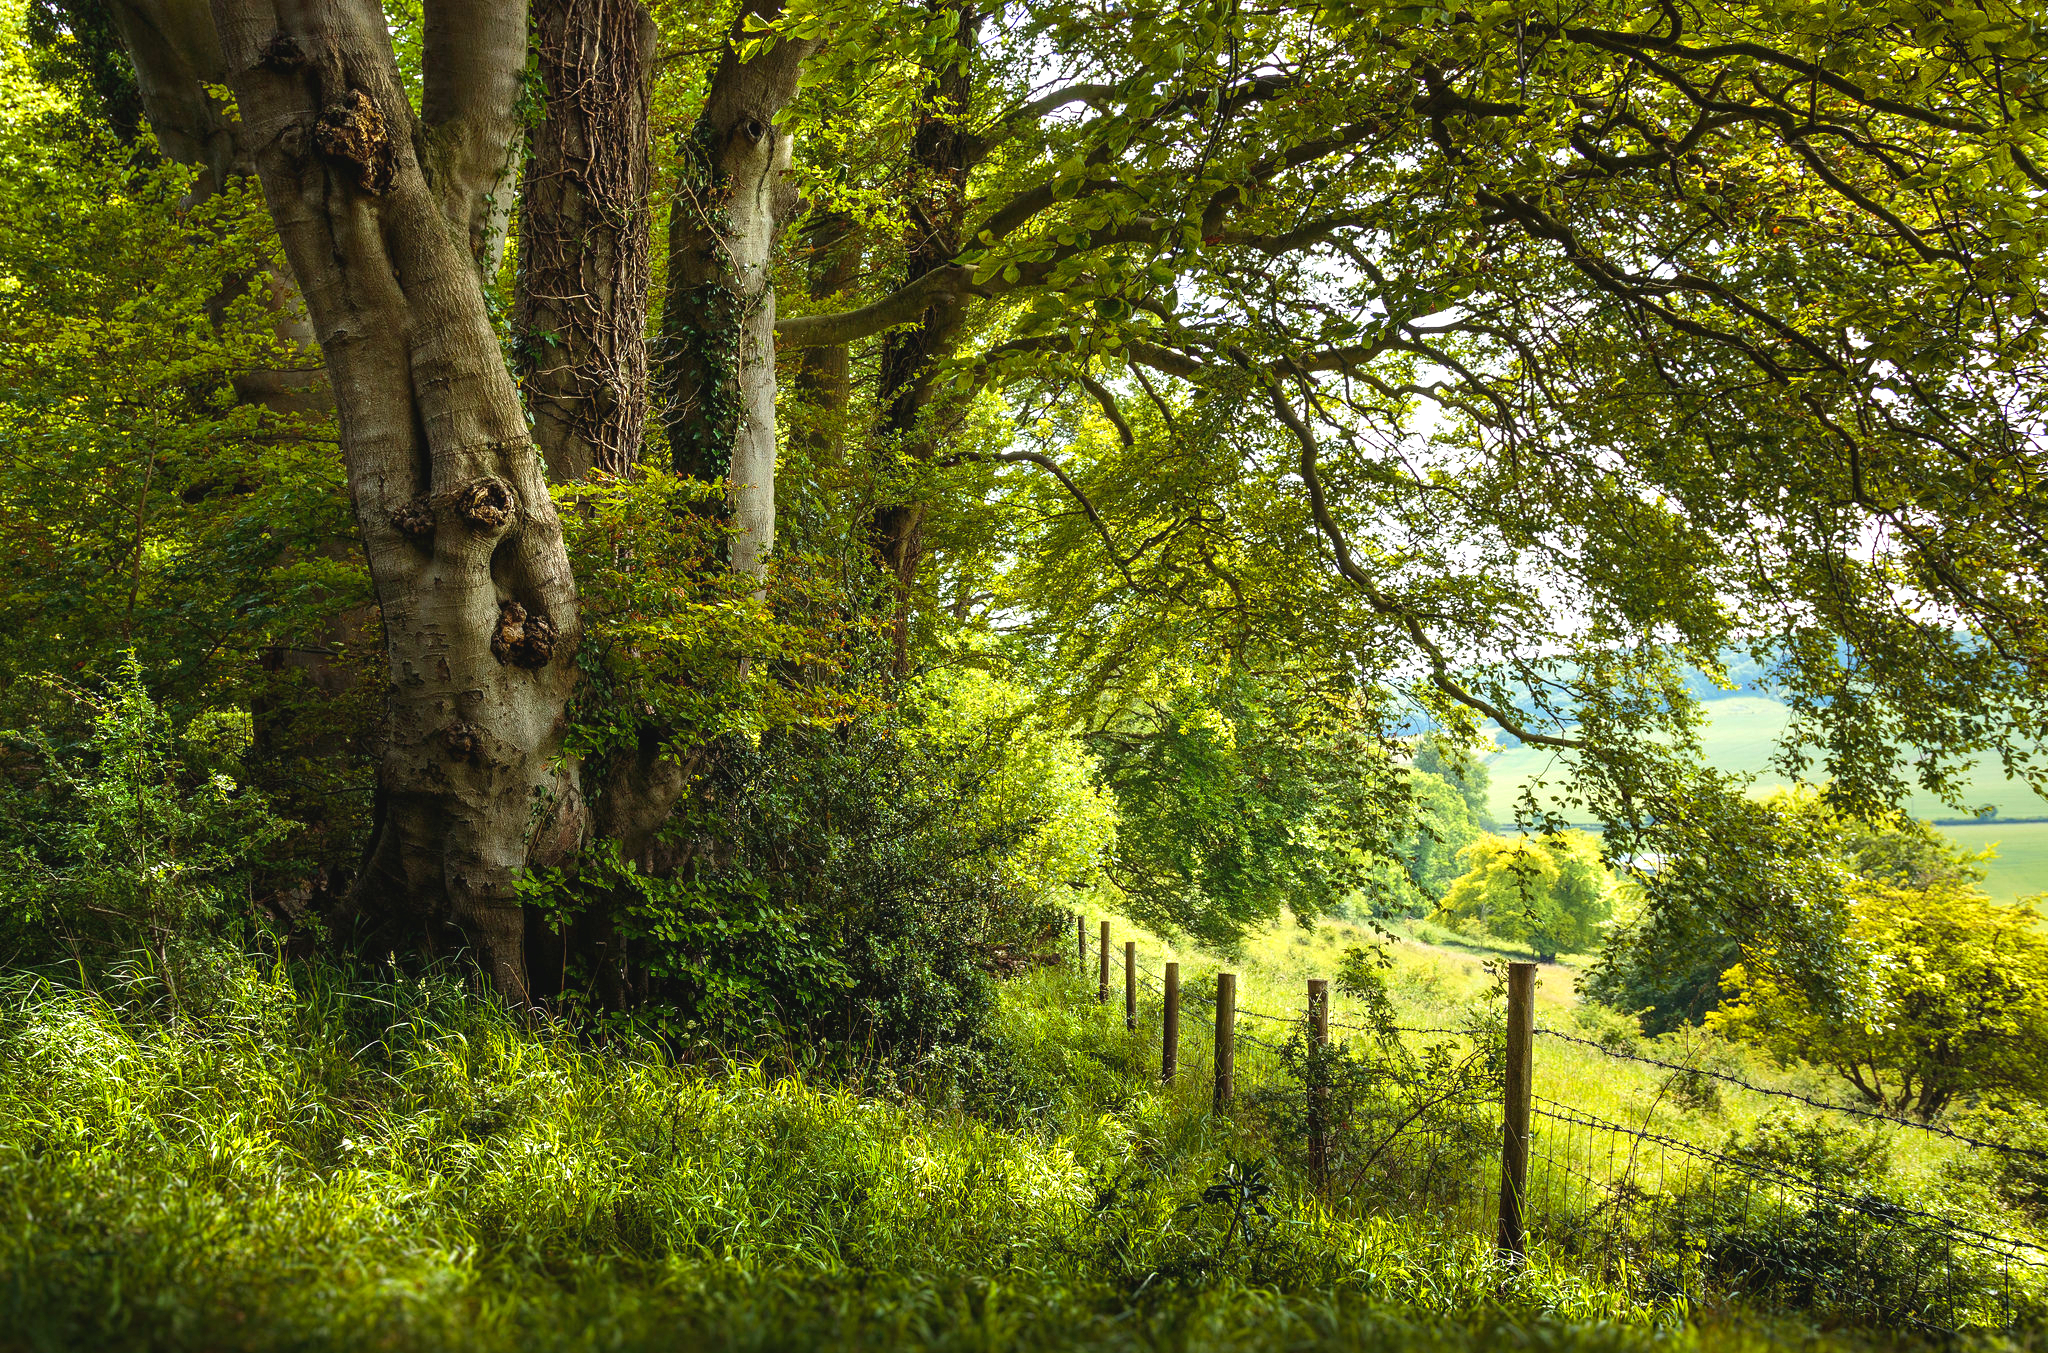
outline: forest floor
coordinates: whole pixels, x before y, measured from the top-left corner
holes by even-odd
[[[1848,1347],[1858,1341],[1732,1304],[1642,1300],[1535,1234],[1527,1264],[1501,1262],[1487,1232],[1309,1189],[1256,1106],[1275,1069],[1263,1051],[1239,1068],[1246,1111],[1212,1114],[1198,1018],[1184,1032],[1182,1075],[1168,1086],[1157,1078],[1154,1013],[1134,1033],[1068,969],[1046,968],[1007,984],[989,1037],[975,1047],[889,1066],[822,1068],[803,1047],[751,1063],[679,1065],[648,1044],[598,1046],[466,994],[453,982],[226,963],[201,1003],[170,1010],[144,975],[91,993],[17,974],[0,986],[0,1349],[460,1349],[885,1348],[1040,1349],[1565,1349]],[[1289,1011],[1300,973],[1328,964],[1350,935],[1333,927],[1263,936],[1246,957],[1245,1009]],[[1477,955],[1419,944],[1399,958],[1404,1009],[1447,1016],[1487,984]],[[1545,983],[1545,1016],[1570,1009],[1562,970]],[[1544,1084],[1588,1078],[1556,1062]]]

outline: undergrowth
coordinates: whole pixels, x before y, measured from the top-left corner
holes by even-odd
[[[224,960],[207,1001],[170,1006],[145,970],[83,990],[39,976],[9,975],[0,986],[0,1347],[19,1348],[575,1349],[836,1347],[1041,1348],[1551,1347],[1601,1349],[1753,1343],[1760,1335],[1690,1330],[1673,1310],[1643,1312],[1567,1268],[1503,1268],[1478,1238],[1447,1239],[1386,1220],[1341,1220],[1256,1161],[1257,1143],[1198,1102],[1131,1074],[1121,1022],[1063,999],[1057,973],[1012,982],[986,1047],[969,1055],[827,1080],[785,1056],[741,1065],[678,1066],[650,1044],[586,1045],[565,1027],[529,1021],[442,980]]]

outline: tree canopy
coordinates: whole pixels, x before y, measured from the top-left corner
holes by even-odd
[[[1437,914],[1454,925],[1471,925],[1502,939],[1529,944],[1542,962],[1554,961],[1560,953],[1583,952],[1596,947],[1615,906],[1619,886],[1602,861],[1598,839],[1585,832],[1565,832],[1533,838],[1485,835],[1458,854],[1467,871],[1453,882],[1441,901]]]
[[[1819,971],[1848,943],[1845,906],[1811,906],[1814,864],[1735,780],[1703,766],[1685,673],[1748,654],[1794,709],[1779,761],[1872,818],[1917,784],[1957,800],[1964,766],[1987,756],[2039,785],[2047,698],[2041,352],[2048,53],[2028,5],[1780,0],[1500,0],[1459,8],[1328,0],[1302,7],[802,0],[707,4],[326,0],[285,14],[252,0],[43,0],[9,24],[5,258],[7,549],[32,586],[9,591],[8,672],[111,670],[131,646],[176,700],[253,709],[270,799],[305,826],[289,848],[336,923],[394,947],[477,954],[509,994],[527,991],[523,882],[613,850],[657,873],[712,859],[686,801],[742,761],[729,739],[845,723],[891,707],[930,670],[992,667],[1091,752],[1126,824],[1105,872],[1157,924],[1221,938],[1297,898],[1305,914],[1334,905],[1411,846],[1435,776],[1492,736],[1554,750],[1567,808],[1601,820],[1612,860],[1647,862],[1648,911],[1802,943]],[[1395,748],[1424,732],[1432,758],[1405,784]],[[1484,786],[1446,775],[1483,824]]]

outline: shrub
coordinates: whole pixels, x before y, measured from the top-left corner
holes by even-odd
[[[2039,1105],[1990,1096],[1954,1116],[1954,1127],[1960,1134],[2010,1149],[1976,1148],[1942,1164],[1944,1178],[1982,1187],[2002,1205],[2014,1209],[2036,1224],[2048,1220],[2048,1123],[2043,1123]]]
[[[181,737],[147,691],[140,666],[131,654],[117,677],[98,692],[51,682],[52,692],[84,714],[83,738],[69,746],[43,728],[0,734],[14,748],[13,769],[0,788],[0,924],[28,957],[65,955],[84,970],[137,950],[149,956],[174,1000],[181,996],[184,975],[204,969],[199,954],[250,909],[255,859],[290,826],[269,815],[261,796],[238,785],[226,768],[238,754],[237,719],[218,715],[193,720]]]
[[[1590,999],[1639,1016],[1647,1033],[1660,1034],[1701,1022],[1730,996],[1722,977],[1743,960],[1744,947],[1766,939],[1754,910],[1756,895],[1775,896],[1805,921],[1777,929],[1776,948],[1790,979],[1823,999],[1858,948],[1846,940],[1854,879],[1911,890],[1940,886],[1965,889],[1983,880],[1982,854],[1962,851],[1931,824],[1903,818],[1868,820],[1840,811],[1815,789],[1780,790],[1744,807],[1739,824],[1751,839],[1747,853],[1760,863],[1753,885],[1732,894],[1699,885],[1688,869],[1658,868],[1646,881],[1650,904],[1611,927],[1598,961],[1587,973],[1581,988]]]
[[[1969,884],[1943,880],[1917,889],[1862,879],[1852,885],[1851,934],[1867,955],[1859,967],[1845,975],[1839,999],[1827,1005],[1779,972],[1767,954],[1730,970],[1724,980],[1734,998],[1708,1018],[1710,1026],[1730,1037],[1756,1043],[1782,1059],[1801,1059],[1831,1066],[1869,1102],[1888,1111],[1932,1117],[1961,1093],[2001,1091],[2040,1099],[2048,1090],[2048,942],[2038,932],[2040,918],[2030,907],[1993,903]]]
[[[531,880],[527,893],[561,925],[602,906],[611,918],[630,978],[634,1021],[686,1044],[764,1045],[790,1034],[906,1056],[971,1038],[992,1005],[991,977],[1029,963],[1050,935],[1054,899],[1069,870],[1085,866],[1109,823],[1080,775],[1039,739],[1003,736],[1018,715],[942,707],[943,719],[915,704],[829,728],[787,727],[759,739],[733,738],[721,747],[717,782],[669,830],[685,859],[672,873],[649,874],[602,842],[574,869]],[[597,1004],[596,972],[570,973],[570,1003]]]

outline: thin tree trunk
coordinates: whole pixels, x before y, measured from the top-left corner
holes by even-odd
[[[663,421],[675,470],[699,479],[724,479],[732,526],[731,566],[741,573],[759,574],[773,543],[775,519],[775,409],[773,248],[797,201],[784,175],[793,147],[773,121],[793,95],[803,62],[819,44],[811,40],[779,41],[743,62],[741,45],[750,40],[749,21],[771,21],[780,14],[780,0],[751,0],[734,22],[686,152],[684,178],[672,203],[668,259],[670,288],[662,317],[660,359]]]
[[[964,128],[972,92],[972,64],[981,18],[970,5],[959,5],[959,55],[932,73],[912,148],[912,229],[904,283],[911,283],[950,263],[959,251],[968,177],[976,152],[975,140]],[[934,367],[951,349],[964,312],[962,299],[946,290],[925,309],[917,323],[885,340],[880,373],[880,453],[902,468],[929,460],[933,450],[925,415],[932,398]],[[913,588],[924,554],[925,502],[913,497],[883,505],[870,522],[870,538],[897,595],[894,623],[895,661],[899,676],[908,670]],[[928,0],[928,11],[949,7],[953,0]]]
[[[791,438],[802,437],[817,465],[839,467],[845,463],[845,424],[851,397],[851,350],[847,344],[810,346],[800,349],[793,386],[804,411],[802,427],[791,430]],[[817,303],[841,297],[857,280],[862,250],[853,218],[841,211],[817,214],[807,225],[802,238],[809,255],[807,272],[811,299]]]
[[[379,820],[359,892],[365,905],[418,932],[431,951],[450,939],[469,945],[497,988],[517,1001],[527,994],[517,882],[531,855],[559,859],[580,842],[584,817],[574,776],[556,769],[580,625],[559,523],[477,283],[479,221],[489,212],[427,182],[382,12],[368,0],[320,0],[302,7],[263,0],[217,0],[213,12],[222,54],[262,186],[323,351],[335,393],[348,480],[385,629],[389,693],[380,753]],[[450,58],[452,8],[429,20],[443,67],[429,72],[430,104],[452,75],[513,54],[502,10],[478,30],[469,62]],[[490,161],[483,129],[512,126],[457,99],[465,129],[430,145],[435,163],[468,172]],[[516,52],[523,67],[523,9]],[[492,86],[516,90],[516,74]]]
[[[521,127],[517,110],[528,50],[528,12],[526,0],[426,0],[423,16],[422,166],[434,199],[485,280],[496,272],[502,258],[516,185]]]
[[[594,470],[629,476],[639,460],[648,405],[645,323],[649,280],[649,109],[656,28],[639,0],[537,0],[534,9],[534,43],[544,95],[543,118],[534,131],[522,194],[515,328],[519,371],[533,416],[536,439],[556,482],[582,481]]]

